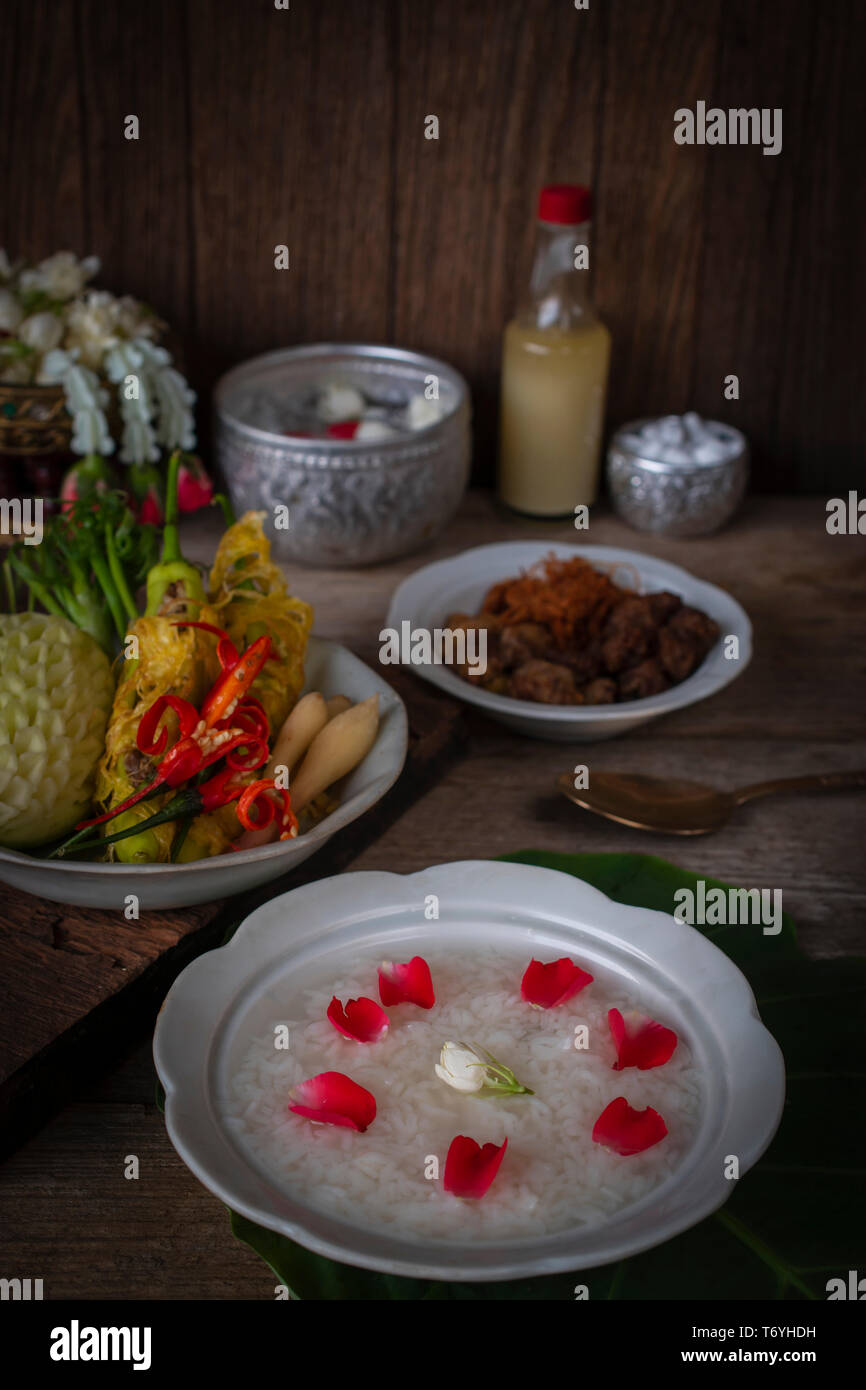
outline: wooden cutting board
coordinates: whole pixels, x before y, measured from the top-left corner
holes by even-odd
[[[144,913],[138,922],[128,922],[117,914],[48,902],[0,884],[0,1158],[5,1157],[86,1080],[111,1066],[151,1025],[173,979],[192,958],[219,943],[232,925],[262,902],[286,890],[342,871],[438,779],[460,752],[465,736],[461,706],[433,692],[418,678],[397,670],[389,680],[406,704],[409,720],[409,751],[402,775],[382,801],[334,837],[327,845],[291,873],[239,898],[167,912]]]

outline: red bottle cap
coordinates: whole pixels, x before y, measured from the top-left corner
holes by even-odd
[[[579,185],[556,184],[546,186],[540,191],[538,205],[538,219],[543,222],[568,225],[577,225],[591,220],[592,204],[591,190],[587,187]]]

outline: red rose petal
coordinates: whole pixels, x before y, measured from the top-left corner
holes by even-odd
[[[376,1116],[376,1101],[372,1094],[340,1072],[325,1072],[298,1084],[290,1091],[293,1101],[288,1108],[292,1112],[318,1122],[332,1124],[364,1132]]]
[[[525,971],[521,984],[521,996],[525,1001],[542,1008],[549,1008],[561,1005],[593,981],[593,976],[579,967],[568,957],[544,964],[533,959]]]
[[[631,1107],[624,1097],[618,1097],[608,1105],[596,1121],[592,1133],[592,1139],[622,1156],[628,1156],[645,1151],[661,1141],[669,1132],[660,1114],[650,1106],[641,1111]]]
[[[499,1146],[487,1142],[482,1148],[474,1139],[464,1136],[456,1136],[451,1142],[446,1159],[444,1178],[444,1189],[459,1197],[470,1198],[480,1198],[487,1192],[499,1169],[507,1147],[507,1139]]]
[[[383,1009],[374,1001],[365,997],[354,1000],[350,999],[345,1006],[334,995],[327,1011],[327,1017],[336,1029],[346,1037],[361,1043],[378,1042],[389,1030],[389,1020]]]
[[[425,1009],[433,1008],[435,998],[429,966],[423,958],[415,956],[407,963],[383,962],[378,972],[379,992],[382,1005],[390,1006],[406,1002],[415,1004]]]
[[[340,439],[353,439],[358,429],[361,422],[357,419],[334,423],[327,426],[326,433],[328,437]]]
[[[617,1051],[617,1062],[613,1064],[613,1069],[621,1070],[627,1067],[634,1067],[644,1070],[663,1065],[670,1059],[677,1045],[678,1039],[674,1031],[643,1015],[638,1015],[627,1022],[618,1009],[611,1009],[608,1013],[608,1022],[612,1038]]]

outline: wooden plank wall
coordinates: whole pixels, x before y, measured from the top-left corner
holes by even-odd
[[[36,258],[62,246],[102,256],[104,284],[145,297],[177,327],[207,417],[207,391],[224,367],[262,349],[319,338],[391,341],[444,355],[470,376],[476,406],[476,477],[493,476],[500,333],[529,264],[535,191],[546,180],[590,180],[596,189],[595,261],[598,302],[615,335],[609,421],[692,407],[740,425],[753,440],[758,489],[833,492],[859,484],[866,426],[866,392],[862,388],[866,187],[859,148],[866,128],[866,9],[861,0],[591,0],[584,11],[568,0],[291,0],[288,11],[264,0],[4,0],[0,23],[0,246]],[[702,99],[710,105],[783,108],[783,150],[774,158],[753,147],[680,147],[673,142],[673,111]],[[741,400],[723,401],[723,378],[739,375]],[[274,270],[273,247],[290,246],[291,270]],[[139,142],[123,139],[124,116],[140,119]],[[423,139],[428,114],[440,117],[440,140]]]

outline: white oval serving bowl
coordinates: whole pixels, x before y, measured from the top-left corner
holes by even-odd
[[[385,625],[400,631],[401,622],[409,622],[412,629],[442,629],[453,612],[477,613],[490,585],[520,573],[552,552],[560,558],[583,557],[592,564],[614,570],[619,566],[629,566],[641,576],[642,592],[668,590],[681,596],[684,602],[709,614],[720,626],[722,636],[697,670],[686,680],[657,695],[610,705],[550,705],[494,694],[464,680],[444,665],[417,665],[411,669],[447,693],[477,707],[492,718],[525,735],[560,741],[596,741],[617,736],[653,719],[713,695],[744,671],[752,655],[752,626],[742,606],[726,592],[691,575],[682,568],[640,552],[613,547],[572,545],[537,541],[521,541],[480,546],[414,571],[394,592]],[[740,648],[737,659],[725,658],[722,638],[735,635]]]
[[[128,864],[45,859],[0,847],[0,881],[52,901],[123,912],[127,895],[137,895],[140,911],[178,908],[228,897],[268,882],[296,867],[384,796],[402,771],[409,737],[404,703],[386,681],[346,648],[327,640],[310,637],[305,662],[305,690],[320,690],[328,696],[344,694],[357,703],[379,693],[380,725],[375,744],[362,763],[337,787],[338,808],[307,833],[298,838],[182,864]]]
[[[620,905],[571,875],[533,866],[483,860],[440,865],[409,876],[375,872],[345,874],[288,892],[259,907],[243,922],[229,944],[195,959],[178,977],[164,1002],[154,1037],[154,1060],[166,1093],[166,1123],[173,1146],[199,1180],[234,1211],[319,1253],[354,1266],[413,1277],[461,1281],[503,1280],[591,1268],[646,1250],[689,1228],[723,1204],[735,1185],[724,1176],[726,1155],[737,1154],[741,1176],[761,1157],[779,1124],[785,1093],[784,1064],[778,1045],[760,1021],[751,988],[734,963],[698,932],[663,913]],[[685,1039],[702,1079],[701,1108],[694,1135],[678,1167],[660,1186],[604,1223],[531,1238],[440,1240],[400,1234],[337,1217],[293,1196],[289,1182],[265,1168],[228,1117],[230,1087],[251,1040],[272,1028],[287,1000],[310,976],[343,975],[359,954],[399,960],[451,945],[456,949],[516,951],[545,960],[571,954],[610,989],[621,982]],[[425,899],[434,893],[440,902],[439,921],[425,918]]]

